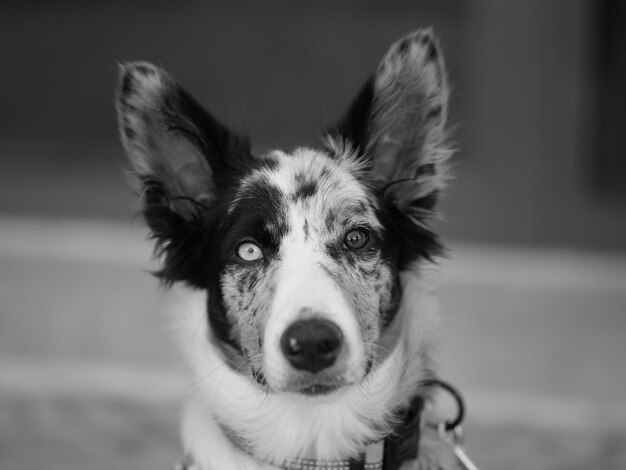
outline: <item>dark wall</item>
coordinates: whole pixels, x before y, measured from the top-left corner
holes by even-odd
[[[5,9],[0,16],[0,55],[3,59],[3,85],[0,89],[0,101],[7,112],[0,114],[0,139],[29,138],[110,143],[115,138],[111,96],[116,77],[116,62],[145,59],[166,67],[203,102],[220,116],[249,130],[261,144],[290,145],[317,138],[317,129],[338,116],[392,41],[410,30],[434,24],[450,48],[450,60],[456,64],[460,58],[460,40],[466,11],[450,2],[364,2],[342,2],[138,2],[51,2]]]
[[[442,206],[449,221],[440,225],[447,237],[483,242],[626,249],[626,203],[623,197],[598,188],[596,176],[598,123],[597,66],[598,40],[597,3],[583,0],[477,1],[401,1],[381,2],[352,0],[344,2],[53,2],[26,2],[0,6],[0,56],[2,60],[0,95],[0,213],[127,219],[133,212],[122,174],[123,156],[117,140],[113,101],[117,62],[142,58],[169,69],[196,97],[224,121],[249,132],[257,149],[318,143],[319,131],[339,116],[392,40],[415,28],[432,25],[442,40],[454,88],[451,120],[455,125],[456,175]]]

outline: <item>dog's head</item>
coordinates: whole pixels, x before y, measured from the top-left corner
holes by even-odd
[[[227,129],[201,107],[163,70],[145,62],[122,65],[117,101],[121,137],[141,189],[144,214],[163,260],[159,276],[166,283],[182,282],[208,292],[207,319],[210,325],[210,338],[228,364],[274,393],[293,392],[308,395],[326,393],[361,381],[392,348],[399,334],[396,319],[401,292],[399,274],[419,261],[437,255],[441,245],[426,224],[445,180],[444,128],[447,112],[448,90],[442,57],[430,31],[418,31],[394,43],[343,118],[327,132],[323,150],[299,148],[291,152],[273,151],[261,156],[252,156],[247,140]]]

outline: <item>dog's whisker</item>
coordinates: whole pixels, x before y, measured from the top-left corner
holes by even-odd
[[[246,359],[234,369],[232,369],[233,372],[238,373],[244,367],[250,363],[250,359]],[[219,381],[216,382],[216,387],[220,388],[224,380],[226,380],[227,375],[230,368],[228,366],[224,368],[225,372],[224,374]]]
[[[269,393],[269,388],[266,387],[265,389],[265,393],[263,398],[260,404],[259,403],[259,408],[261,408],[269,396],[270,392]]]
[[[210,371],[198,377],[193,380],[188,384],[175,392],[178,394],[182,394],[194,388],[199,386],[203,381],[207,379],[218,370],[226,366],[223,362]]]
[[[371,393],[366,390],[362,384],[363,383],[357,383],[356,385],[357,389],[358,389],[363,397],[367,399],[369,395],[370,397],[371,395]]]

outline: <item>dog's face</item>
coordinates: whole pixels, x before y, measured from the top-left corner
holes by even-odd
[[[442,147],[448,94],[442,60],[430,31],[415,32],[394,44],[341,121],[329,131],[323,150],[300,148],[290,152],[273,151],[259,157],[251,156],[248,142],[227,129],[205,111],[161,69],[143,62],[122,66],[117,105],[122,139],[142,190],[145,215],[164,261],[159,276],[167,283],[179,281],[208,291],[207,320],[210,324],[210,340],[222,354],[226,363],[273,393],[323,394],[361,381],[393,347],[398,334],[396,315],[400,296],[399,273],[421,259],[433,257],[440,248],[436,237],[425,224],[444,182],[444,160],[450,153]]]
[[[255,170],[242,179],[227,210],[226,241],[218,275],[222,301],[231,337],[235,338],[257,379],[266,381],[272,390],[318,393],[360,381],[377,354],[381,328],[393,314],[394,264],[395,253],[386,242],[389,237],[382,222],[380,203],[366,184],[366,176],[354,155],[299,149],[291,153],[274,152],[265,158],[269,165]],[[313,348],[311,353],[294,349]]]

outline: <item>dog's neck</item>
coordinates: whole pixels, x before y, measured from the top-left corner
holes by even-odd
[[[199,381],[195,395],[187,406],[183,422],[183,438],[185,449],[201,469],[224,468],[224,462],[233,462],[234,468],[251,469],[263,468],[262,462],[280,462],[302,458],[312,458],[318,460],[338,460],[351,458],[363,451],[367,444],[383,439],[394,427],[394,413],[398,408],[408,404],[415,392],[418,383],[429,369],[427,348],[422,336],[428,328],[433,307],[421,284],[412,281],[405,291],[402,307],[413,310],[402,315],[404,323],[400,340],[390,355],[370,372],[369,376],[360,384],[343,389],[331,395],[313,399],[295,395],[275,395],[266,393],[247,378],[225,365],[206,340],[205,331],[197,331],[203,321],[193,320],[191,336],[185,335],[190,354],[190,362]],[[245,452],[223,430],[228,429],[246,444]],[[204,299],[199,299],[194,308],[200,316],[204,314]]]

